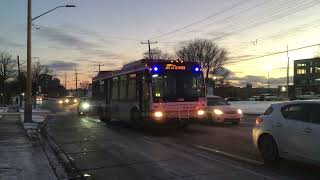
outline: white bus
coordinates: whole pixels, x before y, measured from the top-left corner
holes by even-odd
[[[114,119],[129,121],[137,125],[142,125],[148,122],[165,123],[175,122],[184,127],[189,124],[191,119],[204,118],[206,106],[204,81],[202,71],[198,63],[192,62],[161,60],[153,60],[143,59],[124,65],[121,70],[113,71],[99,74],[93,78],[92,89],[93,87],[92,98],[96,105],[99,116],[102,121],[107,122]]]

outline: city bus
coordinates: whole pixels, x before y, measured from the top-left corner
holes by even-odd
[[[202,70],[198,63],[194,62],[187,62],[179,60],[174,61],[166,60],[157,60],[143,59],[124,65],[121,70],[101,72],[92,79],[92,98],[101,121],[108,122],[113,119],[129,121],[137,125],[142,125],[148,122],[165,123],[169,123],[174,122],[184,127],[188,125],[191,120],[198,119],[202,119],[205,115],[206,106],[205,91],[205,85]]]

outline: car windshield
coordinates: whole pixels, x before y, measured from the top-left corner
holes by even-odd
[[[154,101],[160,99],[164,101],[177,101],[177,99],[181,99],[184,101],[196,101],[200,97],[204,97],[205,95],[204,85],[202,76],[200,73],[186,72],[167,72],[163,74],[159,75],[157,74],[152,76],[152,89]]]
[[[230,105],[228,102],[221,98],[207,98],[207,105],[210,106],[226,106]]]

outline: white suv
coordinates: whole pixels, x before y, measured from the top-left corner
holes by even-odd
[[[295,101],[272,104],[263,115],[259,116],[256,120],[256,124],[253,130],[253,141],[255,146],[259,151],[265,161],[274,161],[281,157],[313,163],[320,164],[320,101],[313,100],[315,101]]]

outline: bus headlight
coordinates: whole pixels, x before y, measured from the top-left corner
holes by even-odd
[[[198,110],[197,113],[199,116],[203,116],[205,113],[205,111],[203,110]]]
[[[59,100],[59,104],[62,104],[64,102],[61,100]]]
[[[156,111],[154,114],[154,115],[156,118],[160,118],[163,117],[163,113],[160,111]]]
[[[214,109],[214,113],[217,115],[222,115],[223,113],[224,112],[219,109]]]
[[[65,102],[68,103],[69,103],[69,99],[65,99]]]
[[[74,99],[74,103],[77,103],[78,102],[77,99]]]
[[[241,109],[239,109],[237,110],[238,114],[241,114],[242,116],[243,113]]]
[[[84,102],[83,104],[82,102],[81,108],[85,110],[89,109],[90,108],[90,104],[88,102]]]

